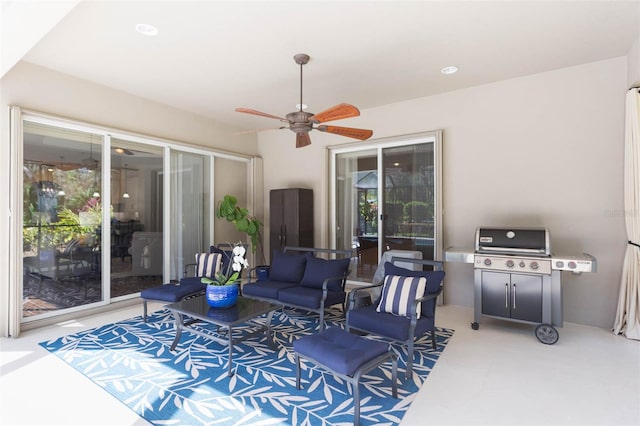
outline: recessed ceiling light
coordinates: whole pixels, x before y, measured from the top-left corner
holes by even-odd
[[[456,73],[458,70],[458,68],[459,67],[451,65],[453,66],[447,66],[443,68],[442,67],[441,73],[446,75],[450,75]]]
[[[158,33],[158,29],[152,25],[140,23],[136,25],[136,31],[141,34],[147,36],[156,36]]]
[[[296,104],[296,109],[300,109],[304,110],[308,108],[309,107],[305,104],[302,104],[302,107],[301,104]]]

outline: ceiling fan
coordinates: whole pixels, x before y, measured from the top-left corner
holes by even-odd
[[[288,126],[283,126],[279,129],[287,128],[296,133],[296,148],[300,148],[311,144],[309,133],[312,129],[362,140],[366,140],[372,136],[373,132],[372,130],[318,124],[330,121],[360,116],[360,112],[355,106],[345,103],[341,103],[316,114],[309,112],[303,111],[302,92],[302,82],[303,66],[308,63],[310,57],[306,54],[296,54],[294,57],[295,62],[300,65],[300,99],[299,110],[287,114],[284,118],[252,109],[242,108],[236,108],[235,111],[279,120],[288,124]]]

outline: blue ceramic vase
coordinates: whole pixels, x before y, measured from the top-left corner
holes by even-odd
[[[239,293],[238,283],[234,283],[221,286],[207,285],[206,292],[206,298],[209,305],[214,308],[225,308],[230,307],[236,304]]]

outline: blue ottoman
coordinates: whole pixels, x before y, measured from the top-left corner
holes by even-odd
[[[293,342],[296,364],[296,387],[301,390],[300,379],[300,358],[307,359],[333,374],[352,384],[354,399],[354,425],[359,425],[360,415],[360,405],[359,382],[362,375],[378,367],[388,360],[392,361],[392,396],[397,399],[397,356],[389,350],[389,344],[372,340],[352,334],[338,327],[330,327],[320,333],[307,336],[298,339]]]
[[[189,282],[191,283],[175,284],[165,284],[155,287],[143,290],[140,295],[143,300],[143,314],[144,322],[147,322],[147,301],[156,301],[161,302],[174,303],[190,297],[196,296],[204,293],[207,285],[200,282]]]

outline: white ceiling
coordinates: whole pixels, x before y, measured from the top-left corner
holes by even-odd
[[[280,116],[292,111],[299,100],[299,66],[292,60],[295,53],[308,53],[312,59],[304,68],[304,101],[314,113],[344,101],[363,109],[545,71],[626,55],[640,32],[640,1],[372,1],[260,1],[256,2],[236,1],[81,1],[24,56],[23,60],[246,129],[267,128],[280,124],[273,120],[234,112],[235,107],[252,108]],[[138,22],[152,24],[160,30],[157,37],[142,36],[133,29]],[[441,67],[454,64],[461,70],[451,77],[440,74]]]

